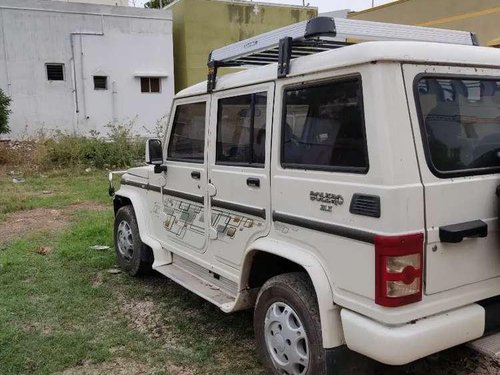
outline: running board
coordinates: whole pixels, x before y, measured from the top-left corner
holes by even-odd
[[[237,284],[219,276],[214,277],[214,274],[208,270],[192,262],[174,255],[174,260],[173,264],[163,265],[155,268],[155,270],[162,274],[201,297],[214,304],[225,311],[230,310],[235,303],[237,292]]]

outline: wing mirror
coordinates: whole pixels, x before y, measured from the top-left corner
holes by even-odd
[[[146,144],[145,157],[146,164],[150,165],[154,165],[154,172],[156,173],[167,172],[167,167],[163,163],[163,155],[162,142],[156,138],[152,138],[147,140]]]

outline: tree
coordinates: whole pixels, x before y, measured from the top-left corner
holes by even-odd
[[[8,125],[9,115],[11,112],[9,108],[11,102],[11,98],[9,97],[0,89],[0,134],[5,134],[10,132],[9,126]]]
[[[172,3],[174,0],[149,0],[151,1],[147,1],[144,5],[145,8],[154,8],[159,9],[162,7],[164,7],[170,3]],[[161,1],[161,7],[160,5],[160,1]]]

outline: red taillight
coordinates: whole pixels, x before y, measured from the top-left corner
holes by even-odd
[[[396,307],[416,302],[422,300],[423,237],[422,233],[397,236],[376,236],[375,239],[375,303],[387,307]]]

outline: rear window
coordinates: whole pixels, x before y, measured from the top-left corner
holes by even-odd
[[[287,89],[284,94],[284,112],[282,134],[282,148],[281,163],[284,168],[291,168],[359,173],[366,173],[368,169],[368,160],[363,111],[361,78],[351,78],[349,79],[310,86]]]
[[[429,166],[435,175],[442,177],[447,177],[495,172],[500,166],[500,80],[450,77],[423,77],[416,80],[417,106],[420,112],[424,145]]]
[[[217,131],[217,141],[216,160],[218,164],[241,165],[256,167],[263,167],[265,162],[266,117],[267,93],[258,93],[226,98],[219,100]]]

